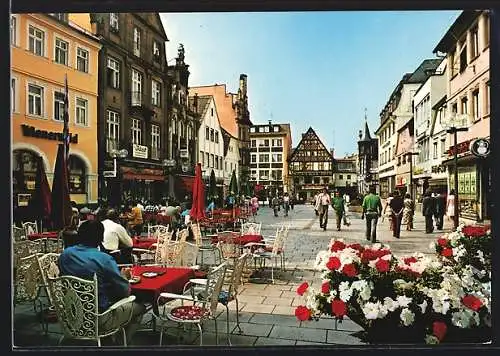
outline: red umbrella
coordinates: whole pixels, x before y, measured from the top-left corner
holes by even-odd
[[[205,217],[205,193],[204,188],[205,190],[204,183],[202,177],[201,167],[201,163],[198,163],[195,170],[195,176],[193,185],[192,198],[192,207],[190,211],[190,217],[193,221],[197,221]]]
[[[52,211],[51,213],[52,227],[57,230],[70,226],[71,222],[72,212],[69,189],[69,184],[66,158],[64,152],[64,145],[59,143],[58,148],[54,173],[54,178],[52,188]]]
[[[37,159],[37,167],[35,185],[35,191],[33,197],[30,202],[30,208],[32,216],[37,220],[40,220],[41,222],[49,220],[51,216],[52,204],[52,200],[50,188],[47,178],[42,157],[40,155]]]

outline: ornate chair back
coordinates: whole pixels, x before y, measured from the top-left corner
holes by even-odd
[[[45,252],[48,253],[54,253],[58,254],[62,252],[64,248],[64,243],[62,239],[54,239],[50,238],[45,240]]]
[[[202,240],[202,236],[201,229],[199,223],[193,223],[191,224],[191,228],[194,238],[195,244],[198,246],[202,246],[203,242]]]
[[[78,339],[97,340],[99,335],[98,326],[98,309],[97,278],[96,274],[91,281],[73,276],[65,276],[53,278],[48,278],[48,284],[52,296],[55,309],[64,334],[67,337]]]
[[[262,223],[246,222],[241,225],[241,235],[254,234],[258,235],[262,233],[261,232]]]
[[[38,227],[36,222],[25,222],[22,224],[25,234],[26,237],[31,234],[38,233]]]
[[[23,228],[18,227],[14,225],[12,225],[12,231],[13,241],[22,241],[27,239],[27,237]]]
[[[183,244],[182,253],[180,263],[181,266],[186,267],[192,267],[196,265],[198,255],[199,251],[199,247],[195,244],[185,241]]]
[[[240,256],[241,252],[240,246],[236,243],[235,239],[236,237],[233,232],[227,231],[222,232],[218,233],[218,241],[217,245],[221,253],[222,258],[227,261],[229,260],[232,264],[232,259],[238,258]]]
[[[153,237],[158,238],[159,235],[166,235],[168,232],[168,226],[162,225],[151,225],[153,226],[148,226],[148,236],[152,236]]]
[[[155,255],[154,258],[154,263],[157,264],[161,263],[162,257],[162,252],[170,242],[172,237],[172,232],[167,231],[166,233],[159,234],[157,238]]]
[[[26,240],[16,242],[15,240],[13,243],[13,257],[14,267],[17,267],[20,263],[20,259],[36,254],[45,252],[45,239],[39,239],[34,241]]]
[[[54,278],[59,277],[60,271],[58,266],[58,262],[60,254],[58,253],[47,253],[39,257],[38,256],[38,261],[43,284],[46,288],[48,297],[51,305],[54,304],[52,295],[48,286],[48,278]]]
[[[238,294],[239,288],[242,282],[242,274],[247,262],[251,255],[250,253],[244,253],[236,260],[234,268],[230,279],[229,290],[228,290],[230,298]]]
[[[38,299],[40,287],[43,285],[43,279],[41,275],[38,260],[43,254],[41,253],[36,253],[25,257],[19,258],[19,262],[16,267],[14,283],[14,303],[19,303],[28,301],[33,302]]]
[[[216,315],[217,307],[219,300],[219,296],[222,290],[224,282],[227,264],[224,262],[218,266],[208,272],[207,277],[207,282],[205,285],[205,290],[203,294],[207,296],[206,301],[203,303],[206,308],[210,310],[210,315],[214,317]]]

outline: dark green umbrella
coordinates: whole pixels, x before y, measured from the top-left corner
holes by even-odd
[[[237,196],[239,191],[238,192],[238,187],[236,175],[235,170],[233,170],[230,182],[229,189],[230,195],[235,196]]]

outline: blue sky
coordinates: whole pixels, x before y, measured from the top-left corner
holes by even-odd
[[[254,124],[265,123],[269,120],[278,123],[291,123],[293,147],[299,143],[301,134],[311,126],[327,146],[335,148],[335,157],[340,157],[357,151],[358,131],[364,127],[364,110],[366,106],[369,127],[373,135],[379,124],[379,115],[395,86],[406,72],[413,72],[424,59],[435,58],[432,51],[461,11],[374,11],[292,12],[212,13],[165,13],[161,15],[169,41],[166,48],[168,61],[176,58],[179,42],[185,45],[186,61],[190,66],[190,86],[219,84],[226,83],[228,91],[237,92],[239,75],[243,73],[248,74],[248,94],[251,119]]]

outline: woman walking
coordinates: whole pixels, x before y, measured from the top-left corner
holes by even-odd
[[[409,193],[406,193],[405,196],[404,201],[403,220],[403,224],[406,225],[406,230],[410,232],[413,228],[413,220],[415,208],[415,205]]]
[[[449,220],[454,221],[455,211],[455,191],[456,190],[452,189],[451,190],[447,197],[446,204],[446,216],[447,214]]]
[[[392,212],[388,208],[392,199],[393,199],[393,194],[392,192],[388,194],[388,198],[386,200],[386,204],[383,210],[384,219],[386,216],[388,219],[390,229],[392,232],[393,227],[392,216]]]

